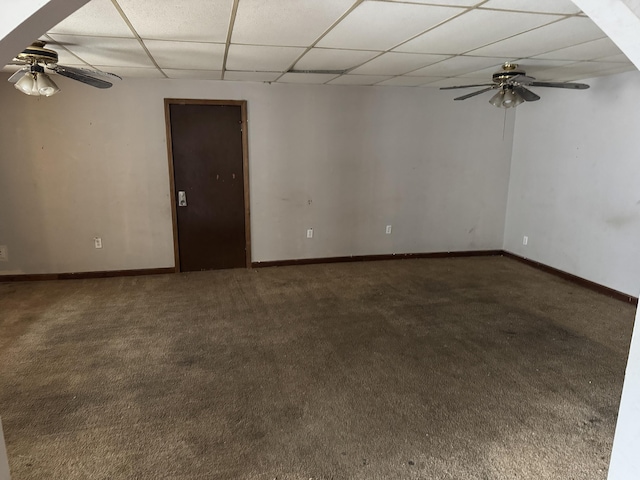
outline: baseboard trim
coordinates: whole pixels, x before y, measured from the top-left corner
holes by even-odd
[[[530,259],[517,255],[507,251],[503,251],[503,256],[517,261],[564,279],[581,286],[608,296],[634,305],[638,305],[638,298],[575,275]]]
[[[476,251],[465,251],[368,255],[331,257],[252,262],[251,268],[260,268],[335,263],[414,259],[496,256],[503,256],[564,279],[589,289],[633,305],[638,305],[638,298],[553,267],[515,254],[504,250],[478,250]],[[46,274],[28,274],[0,275],[0,283],[7,282],[40,281],[86,279],[167,274],[176,273],[175,267],[159,268],[68,273]]]
[[[433,252],[429,253],[410,253],[369,255],[332,257],[312,258],[283,260],[256,262],[252,262],[252,268],[257,268],[304,265],[332,263],[358,262],[392,260],[431,258],[471,257],[480,256],[499,256],[503,254],[503,250],[480,250],[476,251]]]
[[[86,279],[134,276],[153,275],[175,273],[175,268],[171,267],[165,268],[140,269],[130,270],[99,271],[87,272],[68,273],[46,274],[27,274],[5,275],[0,275],[0,283],[5,282],[38,281],[63,280]]]

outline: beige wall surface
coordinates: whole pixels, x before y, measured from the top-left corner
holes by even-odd
[[[0,421],[0,480],[10,480],[10,474],[5,444],[3,432],[1,418]]]
[[[640,71],[587,80],[592,89],[581,91],[546,89],[542,100],[517,110],[504,249],[634,296],[640,293],[640,196],[637,186],[640,182],[640,164],[637,153],[640,149],[638,97],[640,99]],[[523,245],[524,235],[528,236],[528,246]]]
[[[451,93],[429,88],[315,86],[178,80],[126,80],[109,90],[97,90],[58,76],[62,92],[50,98],[25,96],[0,80],[0,146],[0,245],[8,246],[9,262],[0,262],[0,274],[53,273],[171,267],[174,261],[163,98],[247,99],[253,261],[393,253],[499,249],[502,245],[512,139],[513,115],[489,106],[484,97],[454,103]],[[102,237],[104,248],[97,251],[92,243],[95,236]],[[313,227],[314,239],[306,240],[306,229]],[[385,225],[393,225],[393,234],[385,235]]]

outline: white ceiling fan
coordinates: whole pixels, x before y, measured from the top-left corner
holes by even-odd
[[[58,74],[100,89],[110,88],[115,80],[122,80],[119,76],[111,73],[88,69],[58,65],[58,55],[56,51],[45,48],[46,42],[38,40],[16,56],[12,63],[13,65],[25,65],[11,76],[8,81],[14,84],[15,88],[28,95],[47,97],[59,92],[59,88],[45,71],[50,70]]]
[[[440,90],[444,90],[477,87],[486,87],[486,88],[455,98],[456,101],[463,100],[489,91],[498,89],[498,91],[488,102],[499,108],[512,108],[524,102],[539,101],[541,97],[526,87],[545,87],[571,89],[588,89],[589,85],[582,83],[560,82],[544,82],[538,81],[533,77],[527,76],[525,71],[518,68],[518,64],[508,63],[503,64],[502,69],[496,72],[492,76],[492,83],[482,84],[466,85],[447,87],[441,87]]]

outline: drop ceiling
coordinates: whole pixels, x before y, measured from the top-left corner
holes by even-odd
[[[634,66],[602,31],[569,0],[180,0],[92,0],[40,38],[59,53],[60,64],[104,70],[129,78],[188,78],[218,80],[347,85],[377,85],[411,87],[441,87],[478,80],[485,81],[505,61],[518,63],[539,80],[570,81],[633,70]]]

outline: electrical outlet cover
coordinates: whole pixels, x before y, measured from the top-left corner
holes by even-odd
[[[0,261],[8,261],[8,249],[6,245],[0,245]]]

